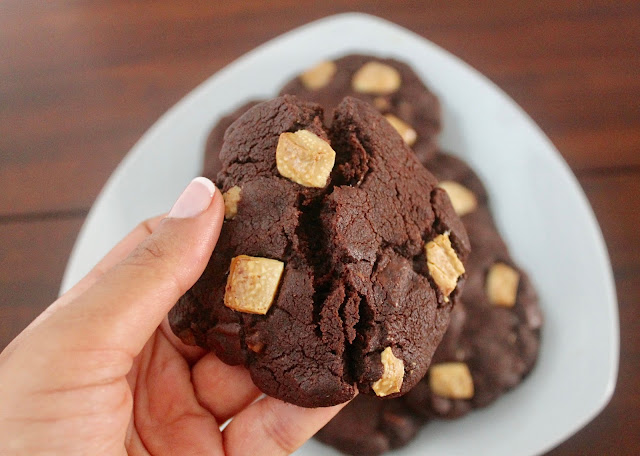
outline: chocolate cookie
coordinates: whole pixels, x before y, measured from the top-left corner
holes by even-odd
[[[462,160],[452,155],[442,151],[439,151],[427,160],[420,160],[423,164],[439,180],[439,185],[443,187],[451,194],[458,197],[457,203],[467,204],[469,212],[473,210],[475,200],[475,206],[486,206],[488,201],[486,190],[481,180],[473,170]],[[458,211],[465,215],[465,209],[458,208]],[[469,190],[466,193],[464,189]],[[461,186],[465,188],[458,188]]]
[[[437,136],[441,129],[441,112],[439,102],[437,98],[407,64],[394,59],[355,54],[346,56],[330,61],[322,62],[303,73],[285,85],[280,94],[292,94],[319,103],[326,108],[327,120],[331,119],[332,112],[345,96],[352,96],[363,100],[375,106],[391,122],[422,161],[432,157],[437,148],[436,144]]]
[[[379,454],[390,449],[406,445],[417,434],[418,426],[433,418],[456,418],[466,414],[474,408],[488,405],[504,392],[520,383],[533,366],[537,357],[542,318],[535,292],[527,275],[513,263],[494,223],[486,204],[486,192],[479,178],[462,160],[439,152],[427,165],[440,180],[440,184],[453,188],[452,201],[454,207],[463,208],[462,220],[468,232],[472,247],[469,259],[468,278],[459,300],[450,314],[450,324],[432,359],[432,364],[425,378],[403,397],[386,401],[359,395],[316,435],[317,439],[347,454]],[[468,192],[472,193],[474,203],[457,201],[460,197],[469,199]],[[463,187],[462,191],[445,183],[453,182]],[[514,287],[513,272],[518,276],[518,283]],[[499,279],[506,274],[512,279]]]
[[[224,140],[225,132],[233,123],[237,119],[248,110],[261,101],[249,101],[221,118],[215,125],[208,136],[205,148],[203,170],[203,175],[209,177],[215,180],[215,177],[222,167],[219,155]]]
[[[469,247],[467,235],[444,190],[437,187],[435,178],[421,165],[394,129],[374,108],[359,100],[347,98],[336,107],[330,129],[323,126],[323,111],[318,105],[287,96],[254,106],[228,128],[220,155],[222,166],[216,184],[225,193],[226,219],[216,248],[202,277],[180,300],[168,315],[173,330],[183,341],[210,349],[228,364],[246,364],[256,385],[266,394],[304,407],[330,406],[351,399],[357,390],[365,394],[394,397],[406,393],[422,378],[448,324],[452,304],[458,297]]]
[[[382,454],[392,449],[404,446],[414,438],[422,424],[423,420],[416,415],[399,399],[383,400],[373,397],[360,395],[352,401],[332,420],[316,434],[315,438],[347,454],[355,456],[374,456]]]
[[[404,401],[412,392],[402,397],[389,400],[381,400],[377,398],[363,395],[357,396],[314,436],[318,440],[331,446],[346,454],[356,456],[363,455],[378,455],[395,448],[405,446],[415,437],[420,427],[426,423],[431,414],[415,413],[414,408]],[[457,302],[450,313],[450,324],[431,362],[438,363],[448,360],[449,353],[455,353],[466,319],[466,313],[462,304]],[[469,403],[459,401],[455,405],[460,416],[470,409]],[[413,389],[420,387],[421,383]]]
[[[456,201],[464,191],[457,195],[451,194],[454,207],[464,207],[468,211],[461,215],[472,245],[472,252],[469,258],[468,278],[461,297],[461,304],[451,316],[451,325],[436,353],[427,376],[403,399],[414,410],[426,417],[437,416],[451,418],[461,416],[473,408],[486,406],[506,391],[517,385],[529,373],[537,358],[542,317],[535,291],[528,277],[512,260],[505,245],[496,228],[486,204],[473,205]],[[476,189],[473,193],[478,201],[485,200],[486,194],[479,181],[464,162],[448,158],[440,161],[447,164],[443,177],[462,186],[465,190]],[[436,174],[440,174],[438,167],[432,167]],[[460,181],[451,180],[461,176]]]

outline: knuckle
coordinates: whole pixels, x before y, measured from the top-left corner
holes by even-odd
[[[182,281],[174,269],[173,264],[174,260],[171,254],[171,243],[165,240],[159,240],[151,236],[141,243],[131,254],[124,263],[126,266],[133,267],[139,270],[139,268],[146,270],[145,275],[150,277],[153,276],[155,281],[161,281],[181,294],[186,291]]]
[[[142,242],[132,253],[130,257],[130,261],[135,264],[145,264],[153,260],[161,259],[165,256],[166,250],[162,243],[153,237],[149,237]]]

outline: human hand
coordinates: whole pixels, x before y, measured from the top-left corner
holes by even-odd
[[[294,451],[339,411],[341,406],[306,410],[268,397],[253,403],[260,394],[245,368],[225,365],[212,354],[183,344],[171,333],[165,316],[178,299],[202,274],[217,240],[222,224],[224,211],[222,197],[210,181],[199,177],[187,187],[166,218],[158,217],[141,224],[118,245],[76,286],[56,301],[14,340],[0,355],[0,455],[25,454],[103,455],[286,454]],[[232,422],[221,432],[219,426],[232,416]]]

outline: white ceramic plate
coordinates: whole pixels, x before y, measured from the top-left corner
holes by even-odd
[[[445,127],[441,144],[471,163],[487,185],[497,222],[517,262],[530,272],[539,293],[546,320],[538,364],[527,381],[492,405],[455,422],[434,422],[425,427],[414,442],[395,454],[402,455],[526,455],[542,453],[561,442],[591,420],[607,403],[613,391],[617,375],[619,343],[617,305],[610,265],[598,224],[576,180],[552,144],[529,117],[495,85],[460,60],[421,37],[384,20],[361,14],[346,14],[327,18],[299,28],[264,44],[215,74],[168,111],[137,143],[110,178],[91,211],[81,231],[68,264],[62,286],[63,292],[81,278],[118,240],[143,219],[168,210],[185,185],[199,173],[203,149],[209,129],[221,115],[249,99],[272,97],[283,83],[318,60],[355,52],[392,56],[409,63],[443,101]],[[309,442],[296,455],[325,455],[333,453],[317,442]]]

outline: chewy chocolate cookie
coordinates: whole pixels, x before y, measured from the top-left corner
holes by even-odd
[[[355,456],[374,456],[382,454],[392,449],[404,446],[414,438],[422,424],[423,420],[412,412],[401,399],[381,400],[375,397],[360,395],[352,401],[335,417],[316,434],[315,438],[347,454]]]
[[[323,126],[323,110],[316,104],[285,96],[252,107],[228,128],[220,155],[222,167],[216,182],[224,193],[227,219],[208,266],[199,281],[181,298],[168,316],[173,330],[183,341],[212,350],[227,364],[246,364],[256,385],[266,394],[298,405],[310,407],[335,405],[352,398],[356,391],[377,396],[398,396],[410,390],[423,376],[446,329],[452,304],[458,297],[469,247],[467,235],[444,190],[437,187],[435,179],[420,163],[391,125],[370,105],[349,97],[336,106],[330,128]]]
[[[431,158],[437,149],[436,140],[441,128],[441,111],[438,99],[408,65],[395,59],[353,54],[330,61],[322,62],[309,69],[285,85],[280,93],[295,95],[320,104],[326,108],[327,121],[331,120],[331,114],[345,96],[356,97],[373,105],[391,122],[422,162]]]

